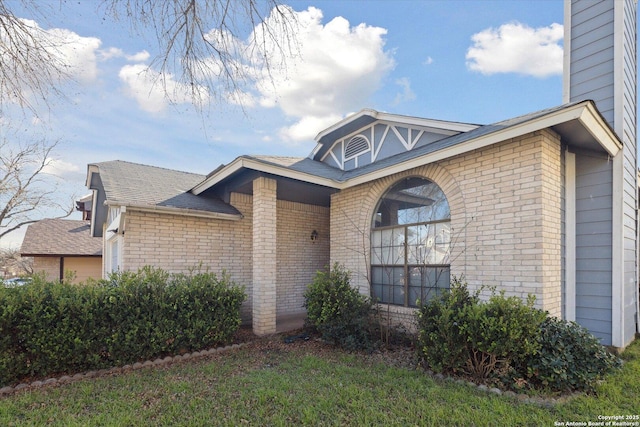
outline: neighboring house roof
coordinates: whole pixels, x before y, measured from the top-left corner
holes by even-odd
[[[90,226],[89,221],[56,219],[44,219],[28,226],[20,251],[22,256],[102,256],[102,238],[91,237],[90,232]]]
[[[215,197],[198,197],[188,191],[207,176],[196,174],[117,160],[91,164],[90,163],[87,184],[92,189],[96,184],[92,182],[92,174],[99,174],[107,205],[113,205],[169,211],[195,211],[240,216],[239,212],[232,206]]]
[[[460,124],[460,130],[466,125],[469,130],[439,140],[421,147],[385,158],[362,167],[346,171],[328,165],[322,162],[308,158],[297,158],[270,156],[241,156],[229,164],[218,168],[190,190],[195,194],[199,194],[239,174],[244,170],[251,170],[319,185],[338,190],[393,174],[398,172],[484,147],[532,132],[548,128],[555,130],[569,143],[586,149],[604,151],[614,156],[622,145],[617,137],[597,109],[592,101],[581,101],[543,110],[489,125],[480,126]],[[350,126],[355,123],[361,124],[366,117],[375,118],[366,114],[373,110],[364,110],[355,116],[355,119],[345,121]],[[324,138],[339,131],[334,126],[327,131],[321,132],[317,138]],[[317,149],[313,157],[318,158]]]

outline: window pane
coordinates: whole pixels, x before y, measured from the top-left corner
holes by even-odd
[[[394,286],[393,289],[393,303],[399,305],[404,305],[404,297],[405,293],[404,288],[403,286]]]
[[[383,227],[396,225],[420,223],[441,220],[450,218],[449,206],[445,195],[437,185],[425,179],[413,177],[405,179],[394,185],[383,197],[380,202],[373,220],[373,227]]]
[[[382,197],[372,221],[371,249],[372,277],[372,296],[382,302],[401,305],[416,306],[417,301],[425,302],[449,286],[449,267],[435,267],[435,265],[448,265],[451,242],[450,216],[449,205],[443,192],[437,185],[425,179],[416,177],[405,179],[397,183]],[[406,271],[409,277],[404,277]]]

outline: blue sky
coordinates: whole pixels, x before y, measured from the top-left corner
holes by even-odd
[[[37,119],[16,113],[0,117],[3,125],[28,128],[30,133],[61,141],[49,172],[63,184],[60,191],[82,195],[87,193],[84,183],[87,164],[116,159],[205,174],[243,154],[271,154],[306,157],[315,145],[313,138],[317,133],[348,114],[367,108],[398,114],[481,124],[494,122],[562,103],[562,42],[563,0],[387,1],[289,1],[303,27],[299,41],[300,59],[291,62],[286,75],[275,71],[276,94],[268,90],[261,77],[230,99],[244,98],[244,110],[233,102],[215,102],[200,112],[177,92],[174,105],[165,102],[156,88],[140,76],[157,53],[155,38],[138,34],[127,25],[103,18],[98,1],[43,1],[45,18],[16,8],[16,16],[34,20],[43,29],[64,34],[68,47],[62,52],[76,80],[63,86],[67,99],[51,98]],[[20,245],[20,232],[0,245]]]

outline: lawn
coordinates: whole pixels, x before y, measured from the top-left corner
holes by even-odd
[[[419,370],[386,363],[383,355],[366,356],[344,353],[314,341],[284,344],[280,337],[255,341],[240,348],[199,359],[93,379],[88,379],[64,385],[24,391],[0,398],[0,426],[42,425],[87,426],[93,425],[124,426],[165,425],[268,425],[279,426],[302,425],[374,425],[501,426],[514,425],[553,426],[566,423],[599,422],[599,416],[628,416],[640,426],[640,344],[640,340],[631,345],[623,355],[626,362],[623,369],[598,386],[596,395],[581,395],[549,408],[483,392],[471,386],[446,380],[435,380]]]

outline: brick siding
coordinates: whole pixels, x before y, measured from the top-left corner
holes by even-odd
[[[437,163],[423,166],[342,191],[333,195],[331,207],[331,262],[342,262],[353,274],[353,283],[364,293],[369,294],[369,237],[371,221],[379,199],[399,179],[411,176],[419,176],[429,179],[441,187],[450,204],[452,237],[451,274],[464,277],[473,290],[483,285],[496,287],[508,296],[513,295],[524,298],[530,293],[536,296],[538,306],[557,316],[561,315],[561,215],[562,193],[561,170],[561,145],[557,134],[544,130],[451,158]]]

